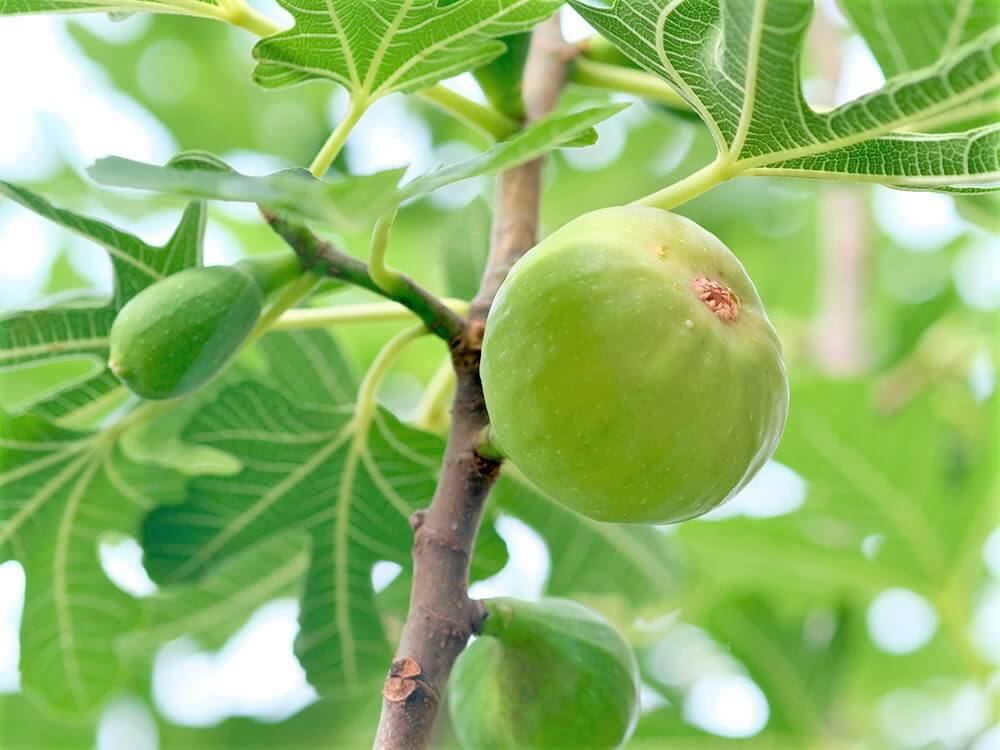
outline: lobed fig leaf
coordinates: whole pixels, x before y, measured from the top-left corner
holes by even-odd
[[[135,393],[145,399],[171,399],[191,392],[211,378],[241,346],[253,328],[261,312],[263,301],[262,292],[252,273],[234,266],[214,266],[186,270],[161,280],[144,290],[126,304],[116,317],[110,332],[110,369]]]
[[[672,523],[698,516],[725,502],[747,483],[774,452],[787,416],[788,386],[779,341],[752,283],[736,257],[713,235],[688,219],[648,206],[599,210],[575,219],[544,240],[517,263],[502,286],[488,320],[483,348],[482,377],[487,405],[499,446],[533,484],[570,508],[599,521]]]
[[[485,602],[489,613],[480,637],[460,655],[449,683],[449,708],[456,732],[464,750],[541,749],[605,750],[621,746],[629,738],[638,716],[639,671],[633,652],[623,636],[598,614],[574,601],[553,598],[532,602],[501,598]]]

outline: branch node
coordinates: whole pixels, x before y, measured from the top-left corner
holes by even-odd
[[[426,516],[426,510],[420,509],[412,513],[409,518],[409,524],[414,532],[418,531],[423,524]]]
[[[393,703],[402,703],[407,701],[418,689],[424,692],[435,704],[439,702],[439,697],[432,685],[420,678],[422,674],[422,668],[416,660],[410,657],[401,657],[393,661],[382,691],[384,699]]]
[[[420,547],[431,545],[457,553],[464,557],[469,557],[468,553],[460,541],[451,536],[434,530],[425,526],[415,535],[414,548],[414,552],[417,552]]]
[[[467,348],[474,351],[481,351],[485,332],[485,320],[482,316],[478,316],[470,318],[464,332],[464,343]]]

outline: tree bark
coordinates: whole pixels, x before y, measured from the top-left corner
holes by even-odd
[[[428,746],[446,683],[455,660],[486,617],[482,604],[468,598],[468,577],[472,552],[487,495],[498,477],[501,463],[476,452],[479,435],[489,424],[479,372],[481,349],[486,316],[498,289],[512,264],[536,243],[543,161],[539,159],[511,170],[499,176],[488,265],[462,334],[452,341],[451,350],[456,376],[456,393],[452,410],[452,420],[441,476],[429,509],[414,514],[413,577],[409,610],[396,655],[383,688],[383,706],[374,746],[378,750],[421,750]],[[561,38],[556,17],[535,29],[524,75],[523,90],[528,121],[538,118],[552,110],[565,80],[566,68],[573,51]]]

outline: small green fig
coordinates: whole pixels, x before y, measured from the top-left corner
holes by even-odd
[[[486,401],[498,446],[539,489],[579,513],[601,521],[665,523],[692,518],[719,506],[745,485],[775,451],[787,415],[788,389],[779,340],[743,267],[721,241],[689,219],[647,206],[599,210],[571,221],[536,246],[516,264],[502,286],[487,321],[481,371]]]
[[[185,270],[158,281],[135,296],[119,312],[111,328],[109,367],[136,394],[147,399],[170,399],[192,391],[210,379],[243,344],[261,313],[263,296],[253,274],[236,266],[212,266]]]
[[[460,655],[449,683],[449,708],[455,730],[464,750],[608,750],[624,744],[634,728],[638,712],[639,672],[631,647],[607,621],[588,608],[566,599],[546,599],[535,603],[503,598],[485,601],[489,613],[481,635]]]

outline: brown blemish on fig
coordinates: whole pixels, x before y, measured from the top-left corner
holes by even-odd
[[[653,253],[658,259],[662,260],[666,259],[668,249],[666,245],[659,245],[653,249]]]
[[[690,284],[699,298],[715,315],[724,320],[734,321],[739,317],[740,305],[737,296],[727,287],[716,280],[701,276],[694,279]]]

